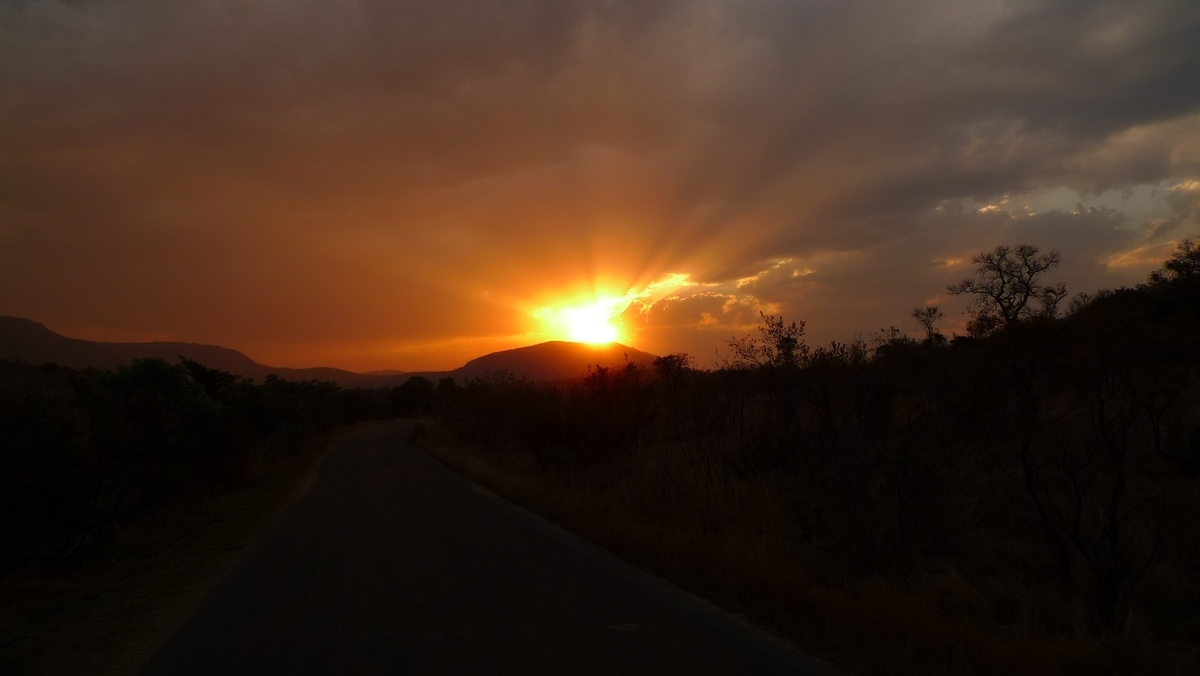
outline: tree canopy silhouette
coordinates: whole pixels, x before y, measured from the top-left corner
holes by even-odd
[[[947,291],[954,295],[972,294],[977,297],[970,310],[972,318],[967,327],[972,336],[986,335],[1002,327],[1010,326],[1038,315],[1053,317],[1057,314],[1058,304],[1068,295],[1064,284],[1044,285],[1041,280],[1047,271],[1059,265],[1062,259],[1056,250],[1039,255],[1039,248],[1029,245],[1018,245],[1017,247],[999,246],[992,252],[982,252],[971,259],[976,266],[976,277],[948,287]],[[1034,302],[1041,305],[1035,309]]]
[[[936,328],[936,323],[945,317],[944,313],[936,305],[926,305],[926,306],[915,308],[910,315],[920,324],[926,335],[925,342],[931,344],[945,342],[945,336]]]
[[[1168,260],[1157,270],[1151,273],[1150,282],[1161,283],[1178,280],[1191,280],[1200,279],[1200,243],[1194,243],[1190,240],[1184,239],[1179,244],[1176,250]]]

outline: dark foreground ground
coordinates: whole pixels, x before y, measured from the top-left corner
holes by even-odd
[[[285,673],[298,674],[410,673],[423,674],[662,674],[826,673],[820,664],[794,652],[729,615],[626,564],[459,478],[410,443],[411,423],[394,423],[351,433],[331,449],[312,489],[279,514],[183,627],[153,656],[145,674]]]

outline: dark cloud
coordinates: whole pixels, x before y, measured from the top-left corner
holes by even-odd
[[[32,316],[64,329],[120,329],[239,344],[371,346],[358,361],[335,352],[346,366],[386,366],[387,346],[452,341],[470,357],[470,342],[530,332],[528,308],[588,290],[620,293],[677,272],[707,285],[655,303],[640,320],[656,350],[709,333],[704,315],[728,329],[765,306],[807,317],[811,334],[838,337],[897,321],[965,272],[955,261],[1002,242],[1027,241],[1064,252],[1063,275],[1076,287],[1136,282],[1146,264],[1110,265],[1123,255],[1197,232],[1195,198],[1182,186],[1200,177],[1200,6],[1192,0],[1046,0],[884,2],[521,0],[263,2],[216,0],[187,3],[23,0],[0,3],[0,312]],[[1159,188],[1155,213],[1095,201],[1137,186]],[[1027,196],[1066,190],[1079,194],[1034,214],[1019,205]],[[717,314],[711,306],[723,297],[736,303]]]

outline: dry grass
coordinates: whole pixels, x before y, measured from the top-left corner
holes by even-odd
[[[507,499],[542,514],[615,553],[792,641],[802,650],[855,673],[900,675],[963,674],[1186,674],[1199,667],[1194,651],[1164,651],[1133,628],[1119,636],[1100,640],[1086,630],[1086,610],[1074,606],[1068,594],[1000,569],[969,575],[946,565],[942,570],[921,570],[902,580],[858,575],[828,561],[816,545],[799,543],[790,513],[799,506],[783,489],[753,477],[733,476],[716,460],[669,448],[647,449],[602,470],[574,474],[542,470],[528,454],[483,453],[459,446],[448,429],[433,424],[422,429],[422,445],[440,460]]]
[[[257,461],[238,484],[220,495],[185,497],[163,511],[126,526],[105,550],[104,560],[91,560],[70,571],[24,571],[7,576],[0,586],[0,674],[136,674],[153,652],[172,634],[224,574],[270,516],[303,490],[333,435],[313,441],[294,454]]]

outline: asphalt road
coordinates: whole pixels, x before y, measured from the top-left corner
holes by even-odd
[[[742,622],[475,486],[448,470],[409,442],[411,423],[398,422],[350,433],[330,450],[310,490],[277,515],[181,629],[152,658],[144,674],[826,674],[821,664],[794,652]]]

